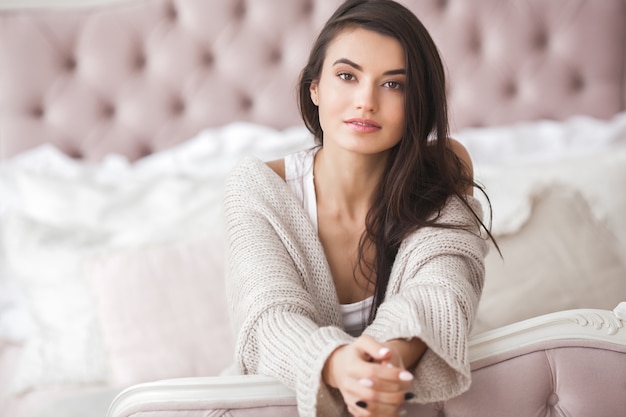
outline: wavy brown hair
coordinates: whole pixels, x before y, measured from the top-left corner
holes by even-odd
[[[302,71],[299,82],[299,108],[305,124],[313,134],[317,145],[322,146],[324,140],[317,107],[311,102],[310,89],[312,82],[319,80],[328,45],[344,30],[362,28],[395,38],[403,45],[407,72],[405,94],[405,126],[402,139],[390,152],[386,169],[366,218],[366,228],[360,240],[356,265],[374,286],[374,301],[370,315],[370,322],[384,299],[391,270],[401,242],[416,229],[427,226],[454,228],[455,226],[438,223],[438,214],[451,196],[458,196],[493,241],[493,238],[478,215],[469,205],[465,191],[474,186],[484,193],[483,189],[473,181],[472,175],[450,148],[445,72],[437,47],[426,29],[416,16],[405,7],[391,0],[347,0],[333,14],[322,29],[311,50],[308,62]],[[375,250],[374,263],[366,263],[364,255],[371,244]]]

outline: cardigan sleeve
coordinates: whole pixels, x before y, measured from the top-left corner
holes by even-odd
[[[263,374],[273,376],[296,391],[299,412],[302,417],[321,415],[327,416],[342,415],[345,405],[336,392],[321,381],[321,372],[327,357],[338,347],[354,340],[342,330],[335,292],[324,255],[315,233],[304,213],[281,180],[259,160],[247,160],[235,169],[226,184],[225,211],[227,234],[227,294],[232,320],[238,334],[235,354],[236,366],[242,374]]]
[[[457,199],[451,199],[442,212],[438,221],[458,226],[454,229],[431,227],[421,228],[408,237],[402,244],[393,267],[385,299],[377,311],[374,321],[364,332],[380,340],[420,338],[427,346],[427,350],[414,371],[413,390],[416,396],[413,401],[423,403],[447,400],[462,393],[469,388],[471,378],[468,354],[468,336],[482,290],[484,277],[484,260],[488,247],[485,239],[480,234],[479,224],[468,209]],[[481,216],[482,211],[477,200],[470,197],[472,208]]]

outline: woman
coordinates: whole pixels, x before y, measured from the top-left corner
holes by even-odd
[[[330,17],[314,45],[299,84],[300,109],[305,123],[316,139],[317,147],[266,164],[252,157],[242,161],[229,178],[225,200],[228,240],[228,292],[233,321],[238,331],[236,363],[239,373],[272,375],[296,391],[300,416],[344,416],[346,410],[354,416],[398,416],[405,401],[428,402],[446,400],[469,388],[470,373],[467,355],[467,337],[482,288],[487,245],[481,234],[481,207],[471,194],[474,186],[470,157],[461,145],[449,139],[443,67],[435,45],[414,14],[392,0],[348,0]]]

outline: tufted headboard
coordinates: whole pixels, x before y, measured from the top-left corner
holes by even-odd
[[[340,0],[131,0],[105,5],[71,9],[6,9],[0,12],[0,138],[2,159],[42,143],[52,143],[74,157],[95,160],[112,151],[135,159],[187,139],[202,129],[237,121],[247,121],[282,128],[301,124],[295,101],[295,83],[314,37]],[[495,125],[542,118],[562,119],[579,113],[606,118],[625,108],[626,0],[402,0],[423,20],[439,45],[449,73],[449,93],[453,130],[471,126]]]

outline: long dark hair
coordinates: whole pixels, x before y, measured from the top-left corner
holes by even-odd
[[[299,84],[299,108],[305,124],[313,134],[317,145],[323,145],[323,137],[318,108],[311,101],[310,88],[313,81],[319,80],[328,45],[339,33],[350,28],[364,28],[396,39],[403,45],[407,72],[405,94],[405,126],[402,139],[390,152],[386,169],[371,207],[366,217],[366,229],[360,240],[356,265],[374,286],[374,301],[370,315],[370,322],[384,299],[392,266],[401,243],[410,233],[423,226],[456,227],[437,222],[438,214],[451,196],[456,195],[473,214],[476,220],[493,241],[493,238],[478,215],[471,209],[464,191],[472,187],[482,188],[473,181],[471,173],[451,150],[450,143],[444,67],[437,48],[429,33],[416,16],[405,7],[391,0],[347,0],[335,12],[325,24],[311,50],[308,62],[301,73]],[[376,250],[373,264],[366,263],[364,254],[372,244]]]

